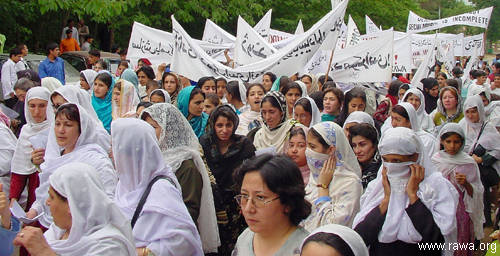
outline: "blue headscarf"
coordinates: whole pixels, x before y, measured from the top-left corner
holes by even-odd
[[[187,120],[189,113],[189,102],[191,94],[195,86],[188,86],[180,91],[177,100],[177,107]],[[203,111],[201,116],[194,117],[190,120],[188,120],[194,132],[198,138],[202,136],[205,132],[205,128],[207,124],[209,116],[205,113]]]
[[[115,83],[114,79],[110,72],[103,70],[98,73],[98,75],[105,73],[111,76],[111,85],[108,90],[106,94],[104,99],[99,98],[94,95],[94,92],[92,92],[92,105],[99,119],[103,123],[104,127],[109,134],[110,132],[110,127],[112,119],[112,93]]]
[[[135,88],[137,94],[139,97],[139,83],[137,75],[133,70],[129,68],[123,71],[120,78],[125,80],[133,84]]]

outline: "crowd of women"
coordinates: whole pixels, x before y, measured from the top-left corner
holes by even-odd
[[[261,83],[246,83],[205,76],[196,82],[169,71],[155,72],[147,60],[140,60],[137,70],[122,68],[117,76],[105,71],[85,70],[81,72],[81,86],[63,85],[56,79],[48,77],[38,82],[25,78],[19,79],[15,88],[24,110],[20,113],[25,123],[18,132],[11,130],[9,118],[0,111],[0,169],[1,173],[0,198],[0,254],[10,255],[14,246],[20,246],[20,255],[341,255],[473,255],[471,248],[421,251],[418,244],[454,242],[473,245],[483,238],[485,225],[499,227],[495,212],[500,169],[500,118],[496,92],[500,89],[500,74],[492,82],[479,71],[474,71],[458,83],[441,78],[447,74],[438,73],[422,80],[422,89],[409,86],[401,77],[387,84],[387,96],[378,97],[363,86],[343,91],[330,77],[310,74],[277,77],[274,73],[264,73]],[[19,205],[25,210],[27,216],[12,216],[8,208]]]

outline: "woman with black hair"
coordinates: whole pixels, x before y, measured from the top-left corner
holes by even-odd
[[[144,65],[136,71],[137,76],[139,83],[139,96],[141,99],[145,97],[147,97],[146,88],[146,84],[150,81],[154,81],[155,77],[155,75],[154,71],[150,66]]]
[[[347,227],[335,224],[330,224],[321,227],[311,232],[311,233],[304,241],[302,247],[301,256],[329,255],[342,256],[368,256],[368,250],[361,236],[353,230]]]
[[[288,83],[285,87],[281,88],[281,91],[285,97],[286,100],[287,110],[286,114],[288,119],[293,118],[293,111],[295,104],[298,99],[302,97],[303,93],[304,92],[302,87],[296,82],[290,82],[292,83]]]
[[[244,96],[242,95],[246,95],[246,89],[244,85],[240,82],[238,81],[231,81],[227,84],[226,88],[227,92],[226,96],[227,102],[228,103],[234,107],[235,112],[239,115],[247,110],[248,108],[246,104],[246,100]]]
[[[216,81],[214,77],[208,76],[207,77],[203,77],[198,80],[196,87],[201,89],[203,93],[208,94],[208,93],[212,93],[216,94],[217,92]]]
[[[439,96],[439,85],[436,79],[434,78],[426,78],[421,80],[422,84],[423,84],[425,100],[425,111],[429,114],[437,107],[437,103]]]
[[[388,93],[386,96],[386,98],[381,101],[378,105],[376,111],[373,116],[374,119],[380,122],[385,122],[385,121],[390,115],[391,110],[393,106],[395,106],[398,102],[398,95],[400,86],[403,84],[400,80],[393,80],[390,84],[389,86]]]
[[[263,154],[244,162],[234,175],[235,182],[240,193],[235,198],[249,227],[240,235],[232,255],[258,256],[263,255],[292,255],[300,253],[300,244],[309,233],[297,225],[311,213],[311,204],[305,200],[304,184],[299,169],[291,159],[285,156],[275,156],[268,154]]]
[[[369,182],[376,178],[379,168],[381,164],[381,159],[378,153],[378,143],[379,139],[378,133],[376,129],[373,125],[366,123],[359,123],[349,128],[349,141],[354,152],[360,165],[362,174],[361,179],[363,188],[366,189]]]
[[[265,94],[265,89],[262,84],[255,83],[249,85],[246,91],[246,98],[249,108],[249,109],[238,116],[240,121],[235,134],[243,135],[247,135],[250,130],[257,127],[261,127],[262,123],[262,117],[260,113],[260,108],[262,99]]]
[[[356,87],[345,93],[345,97],[340,115],[334,120],[338,125],[342,127],[349,114],[355,111],[365,111],[366,105],[367,100],[365,91],[361,88]]]
[[[265,93],[266,93],[271,90],[271,88],[273,84],[276,80],[277,78],[275,74],[271,72],[266,72],[263,76],[262,80],[262,84],[265,89]]]

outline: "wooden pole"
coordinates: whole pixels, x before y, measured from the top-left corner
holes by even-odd
[[[329,61],[328,68],[325,74],[324,80],[322,85],[324,85],[327,81],[332,62],[334,53],[334,49],[332,49],[331,54]]]

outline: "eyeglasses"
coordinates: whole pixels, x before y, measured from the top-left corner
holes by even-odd
[[[256,208],[262,208],[266,205],[280,198],[281,197],[277,197],[273,199],[267,200],[263,197],[262,196],[258,196],[255,198],[251,198],[247,195],[243,195],[241,194],[234,197],[234,198],[240,206],[246,206],[249,200],[249,199]]]

